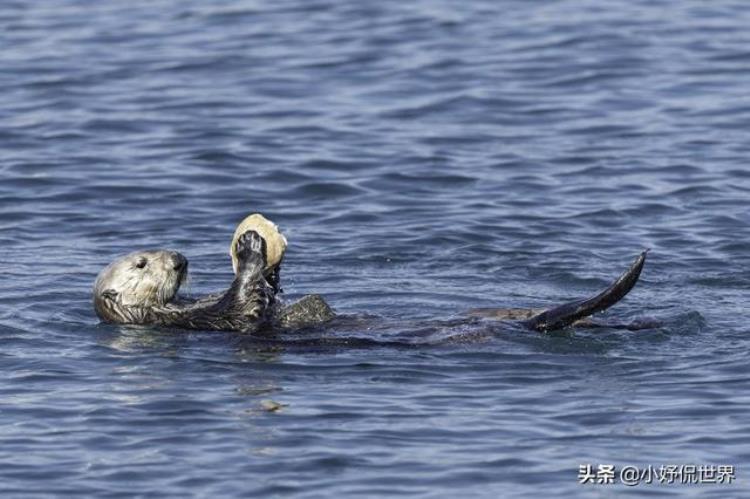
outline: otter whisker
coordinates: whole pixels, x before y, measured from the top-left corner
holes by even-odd
[[[179,287],[188,286],[190,285],[192,280],[191,275],[189,272],[185,271],[181,273],[179,284]]]

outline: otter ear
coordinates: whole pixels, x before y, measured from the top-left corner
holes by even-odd
[[[114,301],[117,298],[118,294],[114,289],[105,289],[101,294],[102,298]]]

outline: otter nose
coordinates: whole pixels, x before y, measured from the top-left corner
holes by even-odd
[[[170,256],[171,256],[171,260],[172,266],[175,271],[180,271],[184,269],[187,265],[187,260],[184,256],[177,252],[173,252]]]

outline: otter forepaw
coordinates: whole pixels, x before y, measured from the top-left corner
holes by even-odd
[[[259,259],[265,266],[266,256],[266,246],[265,241],[255,230],[249,230],[241,235],[238,239],[236,251],[238,259],[242,262],[257,262]]]

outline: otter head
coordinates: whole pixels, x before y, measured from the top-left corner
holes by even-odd
[[[164,305],[173,299],[187,275],[188,260],[178,252],[159,250],[132,252],[114,261],[99,273],[94,286],[94,305],[97,315],[103,320],[109,322],[132,322],[135,311]]]

